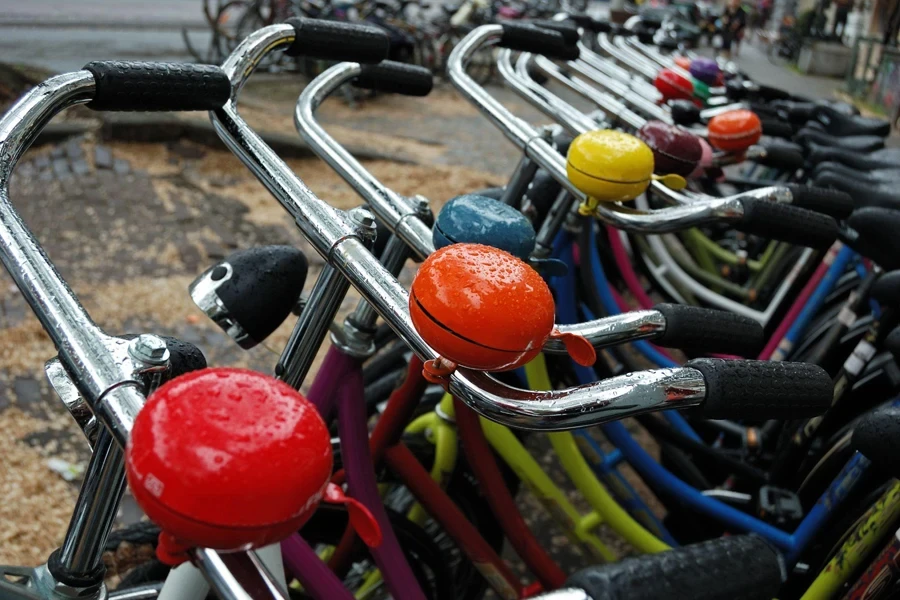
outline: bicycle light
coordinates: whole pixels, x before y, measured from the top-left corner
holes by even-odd
[[[702,147],[696,136],[678,127],[658,121],[649,121],[638,131],[637,136],[651,149],[654,159],[654,170],[658,173],[674,173],[685,177],[691,174],[700,163],[702,156]]]
[[[257,372],[228,368],[198,370],[170,381],[152,394],[136,418],[126,450],[126,474],[136,502],[162,530],[158,552],[161,561],[171,564],[183,561],[185,552],[194,546],[224,551],[246,550],[274,543],[297,531],[313,513],[320,501],[350,504],[351,521],[367,541],[377,544],[381,535],[371,514],[330,484],[333,462],[330,433],[313,405],[289,385]]]
[[[653,82],[658,91],[662,94],[664,103],[673,100],[692,100],[694,92],[693,85],[689,79],[672,69],[662,69],[657,75]]]
[[[308,267],[305,255],[299,250],[290,246],[265,246],[237,251],[199,276],[189,287],[189,292],[194,303],[244,349],[252,348],[264,340],[284,322],[299,299],[304,286]]]
[[[567,175],[572,184],[589,197],[579,210],[584,215],[591,214],[599,202],[630,201],[644,192],[654,177],[654,154],[644,142],[634,136],[613,130],[596,130],[581,134],[571,143],[567,157]],[[682,189],[686,183],[678,175],[668,175],[661,178],[666,185],[674,189]]]
[[[525,263],[507,252],[481,244],[453,244],[437,251],[424,261],[412,283],[409,301],[410,316],[417,331],[442,357],[436,361],[430,361],[435,368],[431,374],[448,375],[458,365],[484,371],[501,371],[514,369],[527,363],[538,354],[549,337],[562,336],[568,351],[579,364],[590,365],[596,360],[593,347],[581,336],[557,333],[554,328],[554,303],[549,288],[539,274]],[[441,364],[448,367],[442,371]]]
[[[723,151],[738,152],[744,151],[759,140],[762,134],[762,127],[760,119],[753,111],[743,109],[726,112],[713,118],[708,122],[708,140],[712,146]]]

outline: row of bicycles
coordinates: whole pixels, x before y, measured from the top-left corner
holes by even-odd
[[[391,43],[388,59],[418,65],[430,69],[435,76],[444,76],[450,53],[459,41],[476,26],[507,20],[518,20],[549,17],[561,9],[582,11],[587,7],[584,0],[524,0],[464,0],[453,2],[424,2],[417,0],[378,0],[372,1],[303,0],[203,0],[202,10],[208,24],[211,36],[205,50],[196,47],[186,29],[182,33],[187,48],[197,61],[219,65],[246,36],[260,28],[292,18],[313,18],[374,24],[388,33]],[[291,57],[282,54],[268,56],[262,66],[267,70],[298,70],[311,78],[322,72],[324,62],[310,57]],[[478,83],[485,83],[497,75],[490,51],[475,57],[470,74]]]
[[[83,430],[93,452],[65,539],[42,566],[0,568],[0,596],[7,598],[227,599],[476,598],[586,600],[614,598],[869,599],[897,597],[900,520],[898,367],[900,282],[899,212],[891,187],[900,157],[884,145],[888,123],[861,117],[847,104],[811,101],[753,81],[729,64],[660,50],[645,34],[577,14],[561,14],[552,20],[476,27],[450,54],[447,72],[454,87],[502,134],[483,143],[512,143],[522,155],[506,186],[454,197],[434,215],[428,198],[398,194],[374,177],[317,121],[316,109],[345,85],[425,98],[434,83],[430,70],[387,60],[391,40],[378,27],[301,18],[264,27],[248,35],[220,66],[98,61],[46,81],[22,97],[0,120],[0,259],[60,352],[44,366],[51,384]],[[326,263],[306,296],[307,260],[295,247],[243,248],[199,274],[186,294],[241,347],[260,344],[293,313],[299,316],[271,375],[207,365],[201,349],[162,334],[114,335],[99,330],[9,202],[7,183],[18,159],[54,114],[79,103],[95,110],[207,111],[221,140],[271,193]],[[240,117],[239,91],[267,57],[277,53],[337,62],[304,87],[294,110],[298,135],[361,196],[362,207],[341,212],[316,195]],[[525,487],[540,501],[556,528],[593,566],[568,574],[538,540],[514,498]],[[548,125],[536,127],[513,115],[466,71],[470,58],[491,48],[504,83],[548,117]],[[123,543],[153,545],[156,556],[106,589],[102,556]],[[112,530],[125,483],[150,520]],[[529,448],[544,439],[570,485],[560,487]],[[603,526],[641,555],[624,559],[598,534]],[[334,318],[350,285],[364,298],[341,323]],[[661,515],[623,470],[632,469],[666,511]],[[409,260],[421,263],[408,291],[396,279]],[[507,544],[528,570],[520,575],[500,556]],[[659,445],[658,457],[635,439],[639,428]],[[316,372],[311,365],[327,335],[331,345]],[[589,512],[572,503],[575,489]]]

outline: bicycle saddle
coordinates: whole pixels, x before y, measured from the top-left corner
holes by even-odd
[[[865,117],[858,115],[849,115],[830,105],[818,105],[813,111],[812,118],[823,125],[828,133],[835,136],[845,136],[870,135],[884,137],[889,135],[891,126],[889,121],[882,119]]]
[[[900,407],[886,406],[875,409],[863,416],[856,425],[852,434],[851,443],[854,448],[868,458],[877,467],[893,477],[900,476],[900,455],[896,452],[900,439]]]
[[[807,127],[803,127],[795,136],[794,140],[805,146],[811,142],[820,145],[840,148],[854,152],[869,152],[880,149],[884,147],[884,138],[877,136],[861,136],[837,137],[821,131]]]
[[[884,148],[865,153],[822,145],[810,141],[806,145],[808,151],[807,159],[812,165],[827,161],[835,161],[858,170],[870,170],[886,168],[900,168],[900,148]]]
[[[900,210],[888,208],[867,206],[855,210],[847,220],[847,224],[859,234],[859,238],[852,243],[854,250],[878,263],[886,271],[900,269],[900,238],[895,234],[900,228]],[[883,304],[900,307],[900,270],[883,274],[874,285],[871,293],[872,297]],[[895,206],[900,205],[895,199]]]
[[[288,246],[265,246],[236,251],[206,271],[190,284],[189,292],[194,303],[244,349],[250,349],[266,339],[289,315],[299,299],[305,283],[308,267],[306,256],[298,249]]]
[[[836,175],[857,181],[876,184],[883,182],[894,182],[900,180],[900,166],[893,168],[889,168],[875,169],[867,171],[861,171],[838,162],[826,161],[817,164],[812,172],[812,177],[817,177],[826,173],[832,173]]]

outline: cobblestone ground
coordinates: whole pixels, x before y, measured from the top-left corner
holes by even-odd
[[[97,323],[112,334],[150,332],[174,336],[200,346],[211,365],[234,365],[270,372],[293,324],[293,317],[261,346],[248,352],[239,349],[193,306],[186,290],[192,278],[235,249],[264,244],[291,244],[306,250],[311,264],[308,288],[321,267],[321,260],[300,235],[289,216],[241,164],[229,153],[182,141],[166,144],[98,143],[89,135],[27,153],[12,178],[10,199]],[[0,274],[0,452],[4,457],[0,474],[0,564],[39,564],[57,546],[65,531],[80,481],[78,475],[90,456],[82,436],[50,388],[43,373],[43,362],[55,355],[54,349],[5,271]],[[500,184],[516,161],[515,149],[492,131],[492,146],[469,143],[487,123],[444,89],[426,113],[413,113],[405,103],[387,104],[377,99],[360,111],[338,104],[322,116],[339,138],[418,159],[421,165],[376,160],[364,163],[374,175],[401,194],[421,193],[432,200],[435,209],[457,194]],[[541,540],[568,570],[584,564],[587,557],[561,534],[528,491],[519,494],[520,507]],[[336,207],[349,208],[360,204],[354,193],[318,159],[288,160],[290,166],[314,191]],[[251,97],[244,112],[251,124],[288,133],[291,106],[279,104],[276,109]],[[545,437],[530,437],[528,445],[581,509],[588,510],[556,465]],[[127,496],[121,511],[123,522],[140,517]],[[606,531],[602,537],[621,554],[630,550]],[[350,292],[341,311],[353,308],[358,296]],[[414,267],[410,264],[401,279],[408,284]],[[524,573],[514,554],[507,550],[506,556]],[[536,117],[509,99],[525,116]],[[145,550],[137,552],[137,559],[146,558]]]

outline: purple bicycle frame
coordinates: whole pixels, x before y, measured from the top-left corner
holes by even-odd
[[[376,519],[382,531],[382,543],[371,551],[384,580],[394,598],[401,600],[426,600],[392,529],[378,489],[370,454],[361,362],[332,346],[317,373],[307,396],[327,422],[336,413],[341,444],[341,454],[350,495],[366,506]],[[284,560],[291,572],[312,595],[323,600],[352,600],[353,596],[312,550],[299,534],[295,534],[281,543]]]

